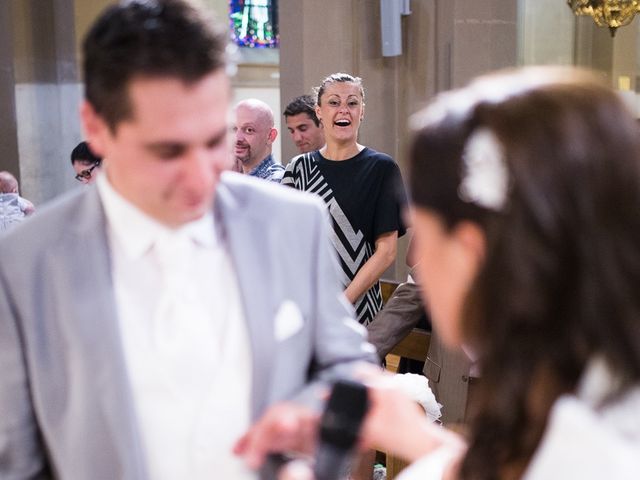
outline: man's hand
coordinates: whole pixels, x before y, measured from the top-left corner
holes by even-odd
[[[320,414],[306,407],[292,403],[281,403],[271,406],[259,420],[238,440],[233,450],[236,455],[242,456],[252,469],[257,469],[262,466],[268,454],[290,452],[305,454],[312,454],[316,446]]]

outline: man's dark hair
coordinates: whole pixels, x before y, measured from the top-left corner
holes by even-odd
[[[90,148],[86,141],[81,141],[72,151],[70,157],[72,166],[77,161],[89,164],[101,164],[102,159],[93,153]]]
[[[225,31],[218,28],[218,24],[186,0],[128,0],[107,8],[90,29],[83,43],[83,69],[86,99],[114,131],[118,122],[131,116],[132,112],[127,90],[132,79],[143,77],[175,77],[188,84],[198,81],[206,75],[225,66],[225,52],[227,37]]]
[[[319,127],[320,123],[315,111],[316,104],[314,98],[310,95],[302,95],[295,98],[288,104],[283,113],[284,117],[294,116],[305,112],[314,122],[317,127]]]

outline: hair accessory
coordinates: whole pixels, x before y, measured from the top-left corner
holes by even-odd
[[[488,128],[481,128],[471,134],[466,144],[463,154],[463,165],[462,180],[458,190],[458,195],[462,201],[468,202],[493,211],[500,211],[504,206],[506,200],[508,187],[508,174],[504,156],[504,150],[500,142],[494,134]]]

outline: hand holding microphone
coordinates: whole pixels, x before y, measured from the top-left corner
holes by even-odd
[[[313,470],[314,480],[341,480],[346,477],[369,403],[367,389],[363,384],[347,381],[337,381],[326,404],[324,412],[318,421],[318,414],[303,406],[285,402],[271,406],[263,416],[235,445],[234,452],[243,457],[251,468],[256,469],[263,466],[275,477],[275,471],[281,467],[286,458],[278,453],[295,452],[311,455],[315,443],[315,466]],[[282,479],[306,480],[311,477],[311,468],[306,468],[308,474],[301,474],[305,469],[303,464],[296,465],[286,465],[277,476]],[[267,456],[270,460],[265,464]]]
[[[319,440],[316,455],[314,471],[315,480],[340,480],[346,478],[348,471],[359,436],[361,426],[369,406],[367,389],[363,384],[344,380],[335,383],[320,422]]]

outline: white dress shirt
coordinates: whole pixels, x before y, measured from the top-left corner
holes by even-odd
[[[112,260],[112,273],[123,349],[140,435],[144,448],[149,476],[155,480],[230,478],[235,479],[255,479],[258,475],[247,470],[242,461],[232,454],[231,447],[250,424],[251,366],[251,349],[237,279],[226,248],[216,236],[213,215],[208,215],[173,231],[145,214],[117,193],[103,174],[98,177],[97,186],[105,210]]]

